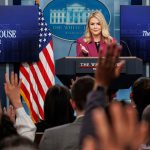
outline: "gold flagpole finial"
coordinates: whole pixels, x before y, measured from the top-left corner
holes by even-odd
[[[40,5],[40,0],[35,0],[36,4]]]

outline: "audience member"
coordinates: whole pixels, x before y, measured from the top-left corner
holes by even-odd
[[[148,122],[148,137],[146,143],[142,145],[141,150],[149,150],[150,148],[150,104],[147,106],[146,107],[143,112],[142,115],[142,120],[146,122],[147,124]]]
[[[86,97],[89,92],[93,89],[94,81],[95,80],[91,77],[89,77],[85,76],[77,79],[72,86],[71,92],[72,94],[72,99],[70,100],[73,108],[75,110],[77,117],[77,118],[73,123],[62,125],[64,126],[59,126],[54,128],[48,129],[45,131],[42,139],[40,145],[40,149],[43,150],[50,150],[48,149],[55,150],[76,150],[80,148],[78,146],[80,129],[84,115],[86,101]]]
[[[147,122],[150,124],[150,104],[147,106],[146,107],[143,112],[142,115],[142,120],[146,121]]]
[[[16,120],[16,113],[14,107],[11,105],[8,106],[10,107],[6,108],[4,106],[3,110],[4,114],[7,114],[5,115],[9,116],[10,119],[14,124]]]
[[[26,113],[21,102],[20,95],[20,90],[21,80],[18,81],[18,77],[16,73],[15,75],[14,72],[11,72],[11,76],[9,81],[9,75],[6,73],[5,78],[5,85],[4,83],[5,92],[14,108],[16,112],[16,117],[15,126],[19,135],[24,136],[32,140],[33,141],[35,137],[35,135],[36,127],[31,119]]]
[[[8,115],[7,117],[6,113],[5,115],[2,109],[1,102],[0,105],[0,140],[1,142],[4,138],[13,136],[14,135],[18,135],[16,128],[15,128],[13,123],[10,119]]]
[[[50,87],[46,94],[44,102],[44,120],[36,124],[37,128],[37,132],[44,132],[44,130],[48,128],[57,126],[72,122],[73,122],[75,118],[74,116],[74,112],[71,106],[69,101],[71,97],[71,94],[68,88],[64,86],[57,85],[53,85],[55,86]]]
[[[96,135],[96,140],[92,137],[90,136],[86,138],[85,139],[83,145],[83,150],[139,150],[139,149],[144,140],[145,141],[147,133],[147,127],[145,123],[139,123],[137,119],[137,115],[135,109],[129,105],[125,107],[121,105],[118,103],[113,103],[109,106],[111,117],[112,122],[112,126],[111,127],[106,114],[102,108],[96,109],[94,110],[92,115],[93,119],[94,127]],[[141,149],[144,150],[149,150],[147,149]]]
[[[31,141],[27,138],[19,136],[14,136],[6,138],[4,140],[0,142],[0,150],[38,150],[38,147]]]
[[[0,102],[0,117],[2,115],[3,111],[2,112],[1,100]]]
[[[4,138],[13,136],[14,135],[18,135],[16,128],[15,128],[13,123],[8,116],[2,113],[0,116],[0,140],[1,142]]]
[[[130,96],[132,101],[134,102],[139,115],[139,119],[141,120],[142,113],[145,107],[150,104],[150,78],[144,77],[142,77],[138,79],[134,82],[132,89],[131,95]]]

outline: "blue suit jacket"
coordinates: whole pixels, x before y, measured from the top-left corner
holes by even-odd
[[[105,109],[107,105],[105,96],[106,96],[103,90],[98,90],[100,91],[93,91],[88,94],[86,108],[85,115],[83,121],[82,128],[81,126],[80,139],[80,146],[81,148],[83,144],[83,140],[89,135],[93,137],[96,137],[96,135],[94,131],[94,126],[92,122],[93,122],[92,118],[92,114],[93,110],[94,110],[99,107],[104,107]]]

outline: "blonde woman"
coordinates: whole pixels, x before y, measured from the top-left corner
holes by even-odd
[[[86,27],[85,35],[77,40],[77,45],[76,50],[77,56],[82,57],[96,57],[100,54],[98,53],[101,52],[101,56],[105,56],[106,51],[106,47],[108,43],[110,43],[115,40],[110,36],[110,35],[108,26],[105,19],[103,15],[100,11],[94,11],[96,12],[92,12],[89,16]]]

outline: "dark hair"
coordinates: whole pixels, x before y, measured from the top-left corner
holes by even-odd
[[[93,78],[89,76],[83,76],[85,77],[81,77],[76,80],[72,87],[71,92],[72,96],[72,100],[75,101],[76,104],[78,109],[82,111],[83,110],[85,109],[86,100],[87,98],[87,94],[91,91],[92,91],[94,84],[94,78]]]
[[[17,131],[16,128],[15,128],[13,123],[7,115],[2,114],[0,117],[0,141],[4,139],[5,137],[14,136],[12,135],[17,135]]]
[[[143,120],[149,123],[150,125],[150,105],[146,106],[146,107],[143,112],[142,115],[142,120]]]
[[[38,150],[37,144],[36,146],[32,141],[31,141],[28,139],[24,137],[18,136],[11,136],[13,137],[8,137],[1,141],[0,144],[0,149],[3,150],[13,150],[11,149],[18,150],[16,149],[21,150]]]
[[[70,100],[71,96],[69,89],[67,87],[58,85],[57,85],[50,87],[46,94],[45,98],[44,107],[44,114],[45,120],[49,125],[49,127],[52,127],[68,123],[73,121],[74,117],[74,112],[70,104]]]
[[[133,99],[134,103],[135,102],[137,110],[139,114],[139,118],[141,118],[142,113],[145,107],[149,104],[150,104],[150,79],[146,77],[142,77],[138,79],[134,82],[132,89]]]
[[[142,114],[142,120],[146,122],[147,122],[149,129],[148,128],[148,133],[150,133],[150,105],[149,105],[147,106],[146,106]],[[147,139],[146,144],[149,145],[150,145],[150,134],[149,137]]]

